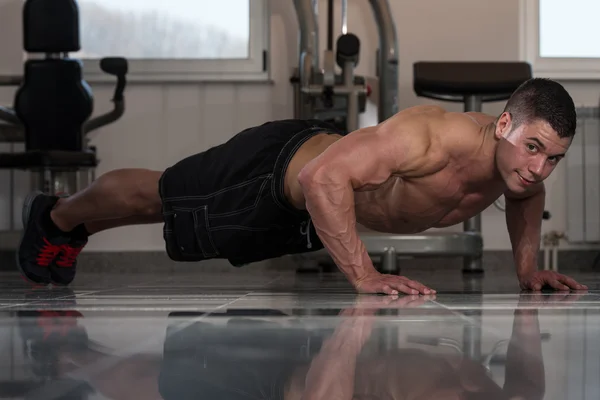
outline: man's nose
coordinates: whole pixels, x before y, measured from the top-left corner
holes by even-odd
[[[542,177],[546,161],[545,157],[542,156],[534,158],[530,163],[529,166],[529,172],[535,176],[537,178]]]

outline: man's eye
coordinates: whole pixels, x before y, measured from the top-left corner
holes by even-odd
[[[528,151],[529,150],[533,152],[537,150],[537,146],[536,146],[532,144],[527,144]]]

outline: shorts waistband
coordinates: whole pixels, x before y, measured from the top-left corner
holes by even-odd
[[[275,162],[273,174],[272,187],[275,202],[284,209],[300,217],[305,218],[310,216],[306,210],[300,210],[293,206],[286,198],[284,188],[286,171],[293,157],[301,146],[307,141],[318,134],[324,133],[341,135],[341,133],[325,127],[317,126],[312,127],[301,131],[292,136],[288,142],[284,145]]]

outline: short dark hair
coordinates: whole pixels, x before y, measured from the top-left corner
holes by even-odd
[[[557,82],[544,78],[532,78],[519,86],[511,96],[507,103],[504,111],[510,113],[513,120],[513,129],[524,123],[529,123],[540,120],[549,123],[553,130],[556,131],[560,138],[567,138],[575,135],[577,123],[577,115],[574,103],[572,98],[562,85]]]

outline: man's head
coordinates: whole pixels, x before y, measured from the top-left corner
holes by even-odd
[[[521,85],[512,95],[507,103],[504,111],[497,121],[495,129],[495,136],[499,141],[496,151],[496,165],[502,177],[512,192],[519,193],[525,192],[530,185],[545,180],[564,156],[570,145],[576,130],[577,117],[574,103],[570,95],[559,83],[546,79],[534,78]]]

